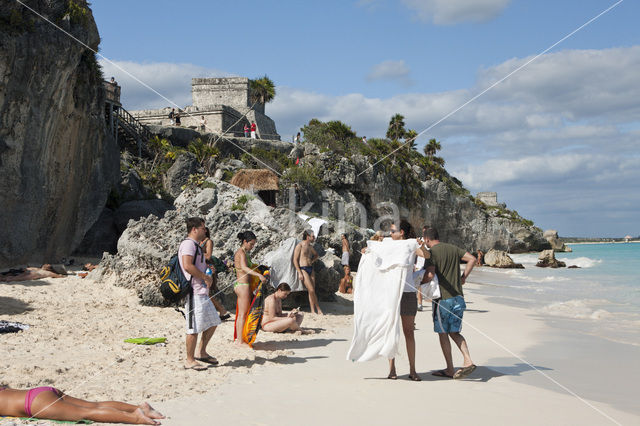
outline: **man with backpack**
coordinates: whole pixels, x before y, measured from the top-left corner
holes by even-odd
[[[213,282],[212,276],[205,273],[207,266],[200,242],[206,237],[206,231],[204,219],[196,217],[186,218],[187,237],[180,245],[178,252],[180,267],[185,278],[191,282],[192,291],[188,294],[185,308],[187,321],[186,350],[187,358],[185,368],[199,371],[204,370],[208,367],[197,362],[198,361],[217,366],[218,361],[207,353],[206,348],[217,327],[221,322],[220,318],[209,296],[209,290]],[[201,334],[200,342],[196,352],[196,347],[198,334]]]

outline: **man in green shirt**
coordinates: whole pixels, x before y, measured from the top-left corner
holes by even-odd
[[[473,268],[477,259],[467,251],[450,244],[440,242],[438,232],[435,228],[428,228],[424,233],[425,242],[431,253],[431,257],[425,261],[425,267],[427,271],[424,276],[423,282],[430,282],[435,273],[438,278],[441,294],[441,298],[432,302],[433,311],[434,331],[438,333],[441,347],[446,363],[446,369],[433,372],[435,376],[454,378],[461,378],[471,373],[476,367],[471,360],[466,340],[460,333],[462,326],[462,318],[466,305],[464,300],[462,287]],[[464,358],[463,368],[455,371],[453,365],[451,344],[449,338],[453,340],[461,351]],[[464,274],[460,273],[460,261],[466,262]]]

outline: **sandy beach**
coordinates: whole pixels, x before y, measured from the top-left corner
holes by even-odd
[[[260,333],[254,351],[236,349],[231,342],[233,323],[228,320],[217,329],[208,351],[219,359],[221,366],[201,372],[184,370],[184,325],[182,316],[171,308],[142,307],[133,292],[107,283],[72,277],[0,285],[0,319],[24,322],[32,327],[24,332],[1,335],[2,382],[16,388],[53,385],[74,396],[92,400],[113,399],[136,403],[146,400],[168,416],[163,425],[207,425],[215,423],[268,425],[329,424],[388,424],[400,421],[457,421],[487,424],[514,422],[518,424],[640,424],[640,409],[635,400],[640,378],[640,347],[615,343],[563,327],[553,327],[554,322],[485,294],[486,287],[469,282],[465,289],[468,306],[463,331],[478,369],[464,380],[440,379],[428,373],[443,366],[443,359],[432,326],[430,308],[416,316],[417,368],[424,381],[417,383],[407,380],[408,368],[403,340],[397,360],[399,380],[386,380],[388,365],[385,359],[366,363],[352,363],[344,359],[350,342],[352,302],[350,296],[339,296],[337,302],[323,305],[327,316],[306,315],[304,325],[315,333],[303,336]],[[167,337],[166,346],[137,346],[122,342],[129,337]],[[458,366],[462,357],[454,349],[454,360]]]

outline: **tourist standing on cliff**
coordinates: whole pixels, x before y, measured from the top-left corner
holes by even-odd
[[[199,244],[205,239],[206,231],[204,219],[196,217],[186,219],[187,237],[180,245],[178,252],[179,264],[186,279],[191,281],[192,291],[187,297],[185,309],[187,313],[186,318],[187,327],[186,346],[187,361],[184,368],[200,371],[208,368],[196,361],[200,361],[217,366],[218,361],[207,353],[206,348],[217,327],[221,322],[219,315],[209,297],[209,291],[213,281],[211,276],[205,273],[207,266],[203,252]],[[196,346],[198,334],[202,334],[196,357]]]
[[[174,125],[175,123],[175,108],[172,108],[171,112],[169,113],[168,117],[170,121],[170,125]]]
[[[256,139],[256,136],[257,126],[255,122],[252,122],[251,125],[251,137],[252,139]]]
[[[302,237],[302,241],[295,247],[292,262],[298,274],[299,279],[303,284],[308,292],[311,313],[324,314],[320,308],[315,290],[315,275],[313,269],[313,264],[319,257],[312,244],[315,240],[314,232],[310,230],[304,230]]]
[[[178,111],[175,115],[175,122],[176,126],[181,126],[181,121],[180,112]]]
[[[249,137],[249,126],[246,122],[244,125],[244,136],[245,138]]]
[[[431,257],[427,259],[425,265],[427,271],[422,281],[424,283],[429,282],[435,273],[438,277],[441,294],[441,298],[432,302],[434,330],[438,334],[442,351],[446,362],[446,369],[431,372],[434,376],[454,378],[462,378],[474,371],[476,367],[472,362],[466,340],[461,334],[463,312],[466,308],[462,288],[476,263],[476,258],[465,250],[450,244],[440,242],[438,231],[434,228],[429,228],[424,233],[425,242],[431,253]],[[455,342],[462,354],[464,359],[463,367],[455,371],[453,365],[450,338]],[[460,273],[460,261],[466,262],[466,266],[463,274]]]
[[[201,131],[205,131],[206,127],[206,121],[204,116],[202,116],[200,122],[200,127]]]

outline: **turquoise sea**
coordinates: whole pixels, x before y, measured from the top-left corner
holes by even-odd
[[[579,269],[558,268],[554,269],[536,267],[538,253],[511,255],[515,262],[524,264],[525,269],[502,270],[483,267],[474,270],[470,281],[481,284],[480,293],[499,298],[508,303],[528,308],[532,313],[551,320],[561,318],[569,320],[557,322],[579,331],[616,341],[640,346],[640,243],[609,243],[605,244],[571,244],[572,253],[556,253],[556,259],[566,262],[567,266],[576,265]]]

